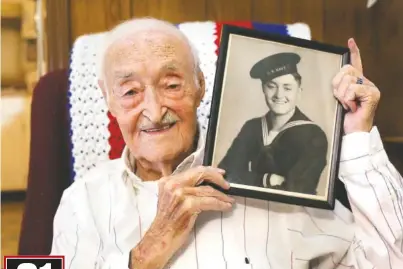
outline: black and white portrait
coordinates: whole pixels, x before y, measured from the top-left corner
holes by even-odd
[[[296,45],[231,33],[226,43],[225,59],[221,58],[218,74],[222,77],[216,79],[214,118],[209,131],[211,145],[208,152],[211,157],[211,164],[226,170],[226,179],[243,195],[268,199],[274,195],[283,196],[282,200],[296,198],[308,200],[328,201],[332,186],[332,163],[337,156],[337,139],[341,123],[339,105],[335,99],[332,90],[332,79],[342,65],[343,55]]]

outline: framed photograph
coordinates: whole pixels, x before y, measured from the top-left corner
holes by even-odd
[[[335,201],[335,185],[338,173],[338,166],[344,113],[342,107],[333,95],[332,80],[343,65],[349,63],[350,57],[348,48],[333,46],[313,41],[261,32],[256,30],[224,25],[222,33],[206,143],[204,165],[217,166],[226,170],[226,178],[231,184],[230,190],[225,192],[234,195],[324,209],[333,209]]]

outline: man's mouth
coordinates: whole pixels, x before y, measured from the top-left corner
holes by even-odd
[[[157,127],[144,129],[142,131],[148,134],[157,134],[168,131],[170,129],[177,123],[175,121],[174,123],[162,125]]]
[[[285,104],[289,102],[286,100],[274,100],[272,101],[276,104]]]

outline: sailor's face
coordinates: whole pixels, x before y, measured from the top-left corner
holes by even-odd
[[[266,82],[263,86],[263,91],[265,96],[266,102],[270,110],[276,115],[281,115],[286,114],[294,110],[297,104],[298,98],[300,94],[301,90],[300,83],[295,79],[293,75],[289,74],[277,77],[272,80]]]

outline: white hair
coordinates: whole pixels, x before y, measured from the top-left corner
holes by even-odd
[[[179,30],[176,26],[170,23],[165,21],[147,17],[143,18],[132,19],[124,22],[118,25],[109,31],[106,35],[100,49],[98,56],[98,65],[97,75],[98,79],[103,80],[105,73],[105,69],[104,62],[105,64],[106,53],[112,44],[121,40],[129,36],[133,36],[135,34],[139,32],[153,30],[157,30],[179,38],[183,40],[189,47],[191,51],[193,58],[194,64],[195,82],[197,87],[199,87],[198,74],[200,70],[200,62],[197,49],[195,47],[192,43],[183,32]]]

